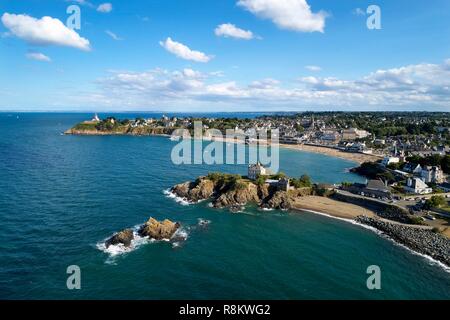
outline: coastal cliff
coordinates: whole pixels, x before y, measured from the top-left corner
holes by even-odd
[[[127,120],[120,121],[113,118],[109,118],[99,121],[87,121],[77,124],[63,133],[67,135],[129,135],[140,136],[163,135],[171,135],[175,128],[162,127],[138,126],[133,125],[133,123]]]
[[[259,183],[237,175],[233,175],[216,173],[212,173],[207,176],[200,177],[195,181],[178,184],[171,188],[171,192],[177,196],[184,199],[189,202],[195,203],[204,200],[211,199],[213,208],[229,208],[234,209],[245,205],[249,203],[255,204],[263,208],[272,209],[282,209],[284,210],[291,209],[296,197],[303,195],[310,195],[314,192],[311,187],[286,190],[280,190],[277,186],[264,183]]]

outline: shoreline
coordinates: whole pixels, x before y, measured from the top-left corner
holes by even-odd
[[[314,153],[321,154],[342,159],[352,161],[361,164],[365,162],[372,162],[380,160],[382,158],[379,156],[369,154],[357,153],[345,152],[331,147],[321,146],[316,146],[303,144],[297,145],[280,144],[281,147],[288,149],[299,151],[309,152]]]
[[[360,164],[367,162],[372,162],[380,160],[381,156],[359,153],[345,152],[331,147],[314,145],[300,144],[294,145],[279,143],[280,148],[319,154],[350,161]],[[170,138],[171,134],[134,134],[119,132],[110,132],[76,131],[72,129],[69,129],[63,133],[64,135],[87,136],[127,136],[142,137],[146,136],[165,137]],[[226,138],[227,137],[214,137],[210,139],[203,138],[204,141],[212,141],[210,142],[219,141],[225,143],[241,144],[244,142],[239,140]],[[267,142],[259,141],[258,146],[267,145]]]
[[[306,209],[291,209],[290,211],[296,214],[300,214],[306,212],[312,214],[317,215],[331,219],[337,220],[357,226],[364,229],[368,230],[396,245],[406,250],[410,253],[417,256],[421,257],[427,260],[432,264],[437,266],[441,268],[446,272],[450,273],[450,267],[444,263],[436,259],[429,255],[419,252],[396,240],[390,235],[375,227],[359,222],[354,219],[340,217],[326,213],[318,211]]]
[[[352,204],[320,196],[303,196],[295,199],[292,210],[305,211],[312,211],[321,212],[334,217],[342,219],[354,219],[357,217],[362,215],[370,217],[375,217],[377,216],[375,212],[371,210]]]

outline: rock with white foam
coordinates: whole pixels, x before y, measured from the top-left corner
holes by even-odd
[[[178,222],[173,222],[167,219],[161,222],[151,217],[144,225],[142,225],[138,232],[141,237],[147,237],[151,239],[160,240],[170,240],[175,233],[181,226]]]
[[[112,245],[117,245],[121,244],[125,246],[126,247],[130,247],[134,238],[133,230],[131,229],[126,229],[124,230],[119,232],[114,235],[105,242],[105,247],[108,248]]]

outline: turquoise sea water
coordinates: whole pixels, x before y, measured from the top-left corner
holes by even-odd
[[[7,299],[244,299],[412,299],[450,299],[450,274],[421,256],[416,255],[367,229],[345,222],[309,213],[263,212],[251,207],[239,215],[209,208],[207,203],[184,206],[162,193],[171,186],[211,171],[221,171],[245,174],[246,166],[174,166],[169,159],[174,143],[163,137],[76,137],[59,135],[62,131],[91,116],[83,114],[0,114],[0,299]],[[182,223],[188,237],[176,247],[167,242],[144,243],[134,251],[114,257],[98,249],[97,244],[117,231],[144,223],[151,216],[160,219],[168,218]],[[281,169],[293,177],[306,173],[321,182],[362,181],[359,177],[346,172],[354,163],[320,155],[281,149]],[[382,290],[371,291],[366,288],[366,270],[369,265],[379,265],[382,272]],[[69,291],[66,287],[66,268],[70,265],[80,265],[82,290]],[[204,229],[197,225],[200,218],[211,221]]]

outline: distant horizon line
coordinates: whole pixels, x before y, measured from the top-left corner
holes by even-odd
[[[362,111],[354,110],[322,110],[318,111],[308,110],[294,110],[272,111],[268,110],[264,111],[166,111],[145,111],[141,110],[129,111],[106,111],[84,110],[0,110],[0,113],[54,113],[81,114],[85,113],[118,114],[126,114],[130,113],[137,114],[149,114],[153,113],[157,114],[161,113],[176,114],[184,113],[193,114],[213,114],[224,113],[228,114],[251,113],[261,114],[268,113],[272,114],[277,113],[281,114],[284,113],[450,113],[450,111],[437,111],[415,110],[366,110]]]

